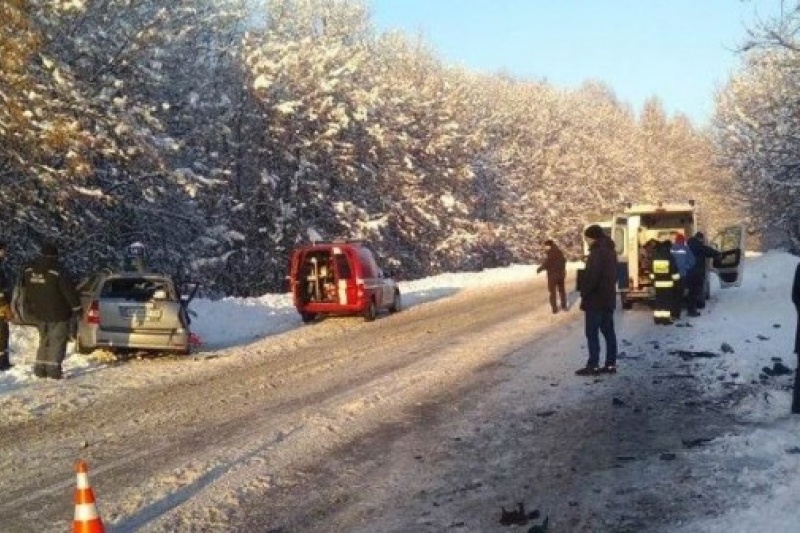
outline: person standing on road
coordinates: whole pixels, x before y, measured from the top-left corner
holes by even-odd
[[[792,290],[792,300],[795,306],[798,317],[796,330],[794,352],[797,356],[797,365],[795,371],[795,375],[793,391],[793,399],[791,407],[791,413],[796,414],[800,414],[800,264],[798,264],[795,272]]]
[[[674,295],[671,316],[674,321],[680,318],[685,296],[685,281],[688,277],[689,272],[694,266],[696,261],[692,253],[687,246],[685,238],[683,234],[677,233],[674,239],[671,251],[678,269],[680,277],[674,281]]]
[[[654,255],[658,242],[656,239],[649,239],[640,249],[639,263],[642,274],[649,276],[652,272],[652,264]]]
[[[63,376],[62,365],[66,355],[66,348],[69,336],[69,325],[72,315],[80,310],[80,301],[74,285],[58,259],[58,249],[54,243],[46,242],[41,247],[41,255],[31,264],[23,269],[23,277],[27,288],[26,304],[31,316],[35,319],[39,333],[39,345],[33,371],[36,376],[42,378],[61,379]]]
[[[687,280],[688,292],[688,312],[689,316],[700,316],[698,309],[703,309],[705,306],[705,282],[707,275],[707,263],[708,259],[718,258],[721,254],[713,248],[705,244],[705,235],[701,232],[697,232],[694,236],[689,238],[687,242],[687,246],[695,257],[695,263],[693,268],[689,271]]]
[[[6,244],[0,241],[0,371],[8,371],[12,366],[10,362],[9,347],[10,330],[9,326],[9,322],[12,318],[11,303],[13,286],[5,264],[6,250]]]
[[[595,375],[602,372],[609,373],[616,373],[617,343],[613,319],[616,300],[617,259],[614,244],[599,225],[591,225],[583,232],[589,244],[589,253],[580,286],[581,300],[580,308],[585,312],[585,332],[589,354],[589,358],[585,367],[576,371],[576,375]],[[606,348],[605,365],[600,369],[600,332],[604,337]]]
[[[537,268],[537,274],[546,270],[549,296],[552,311],[555,315],[559,310],[558,304],[560,300],[560,310],[567,311],[567,301],[565,288],[566,268],[566,260],[562,250],[555,244],[553,240],[549,239],[544,242],[545,254],[545,261]]]
[[[673,321],[674,300],[676,295],[675,284],[681,277],[674,257],[671,251],[672,243],[668,239],[656,245],[653,257],[651,277],[655,291],[655,299],[653,307],[653,318],[655,324],[670,325]]]

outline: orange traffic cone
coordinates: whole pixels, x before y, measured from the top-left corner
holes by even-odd
[[[75,493],[75,509],[73,531],[75,533],[104,533],[104,527],[97,510],[93,491],[89,483],[88,474],[88,467],[85,461],[79,459],[76,463],[77,483],[77,487]]]

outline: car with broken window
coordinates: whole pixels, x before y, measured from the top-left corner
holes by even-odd
[[[100,348],[112,351],[123,350],[140,350],[186,354],[190,353],[192,340],[188,305],[194,293],[182,297],[171,277],[164,274],[136,271],[115,272],[110,270],[103,270],[92,275],[78,286],[82,309],[75,332],[77,353],[87,353]]]
[[[401,293],[398,285],[391,275],[380,268],[371,249],[363,241],[334,241],[330,242],[316,242],[295,247],[291,255],[288,279],[295,306],[303,321],[308,323],[327,315],[362,315],[366,321],[374,321],[380,312],[397,313],[402,307]]]

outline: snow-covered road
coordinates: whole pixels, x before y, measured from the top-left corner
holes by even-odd
[[[3,531],[65,531],[71,526],[74,459],[86,458],[101,514],[109,531],[359,531],[368,532],[501,531],[501,507],[541,513],[524,525],[526,529],[549,517],[549,531],[732,531],[747,523],[753,501],[772,511],[769,531],[789,531],[794,511],[783,512],[799,458],[788,444],[799,439],[800,423],[788,414],[788,376],[759,379],[759,368],[788,353],[793,332],[793,309],[781,297],[795,259],[785,254],[753,259],[746,288],[716,293],[705,315],[676,327],[656,327],[644,307],[617,314],[623,354],[618,375],[582,379],[572,373],[585,362],[582,315],[575,306],[568,314],[550,315],[541,277],[523,276],[494,284],[440,291],[426,301],[407,287],[409,310],[368,323],[355,319],[336,319],[305,327],[286,327],[279,333],[185,359],[132,360],[120,365],[72,368],[66,382],[9,382],[1,394],[0,449],[0,522]],[[752,443],[754,433],[770,439],[770,453]],[[721,351],[722,341],[736,349],[732,354]],[[714,357],[691,357],[709,351]]]

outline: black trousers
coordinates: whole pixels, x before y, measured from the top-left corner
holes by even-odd
[[[685,286],[683,280],[679,279],[674,282],[674,291],[673,295],[671,311],[671,315],[673,319],[679,319],[681,315],[684,298],[684,290]]]
[[[558,300],[560,300],[561,309],[567,309],[567,303],[565,287],[565,279],[562,277],[548,277],[548,284],[549,296],[551,307],[554,313],[558,311]]]
[[[0,371],[10,369],[9,346],[10,330],[8,322],[5,320],[0,320]]]
[[[688,295],[687,298],[687,308],[689,312],[697,311],[697,309],[702,309],[705,305],[704,283],[705,281],[705,271],[697,273],[691,273],[687,280]]]
[[[793,399],[791,409],[791,413],[796,414],[800,414],[800,355],[798,355],[798,363],[795,372],[795,376],[793,390]]]
[[[66,355],[66,349],[69,333],[69,321],[63,322],[51,322],[41,323],[37,326],[39,333],[39,345],[35,364],[33,369],[34,373],[37,377],[44,377],[58,379],[62,379],[62,364]]]
[[[653,304],[653,314],[654,320],[658,323],[669,323],[672,321],[672,317],[674,305],[673,303],[675,292],[674,286],[670,287],[657,287],[655,290],[655,300]]]

